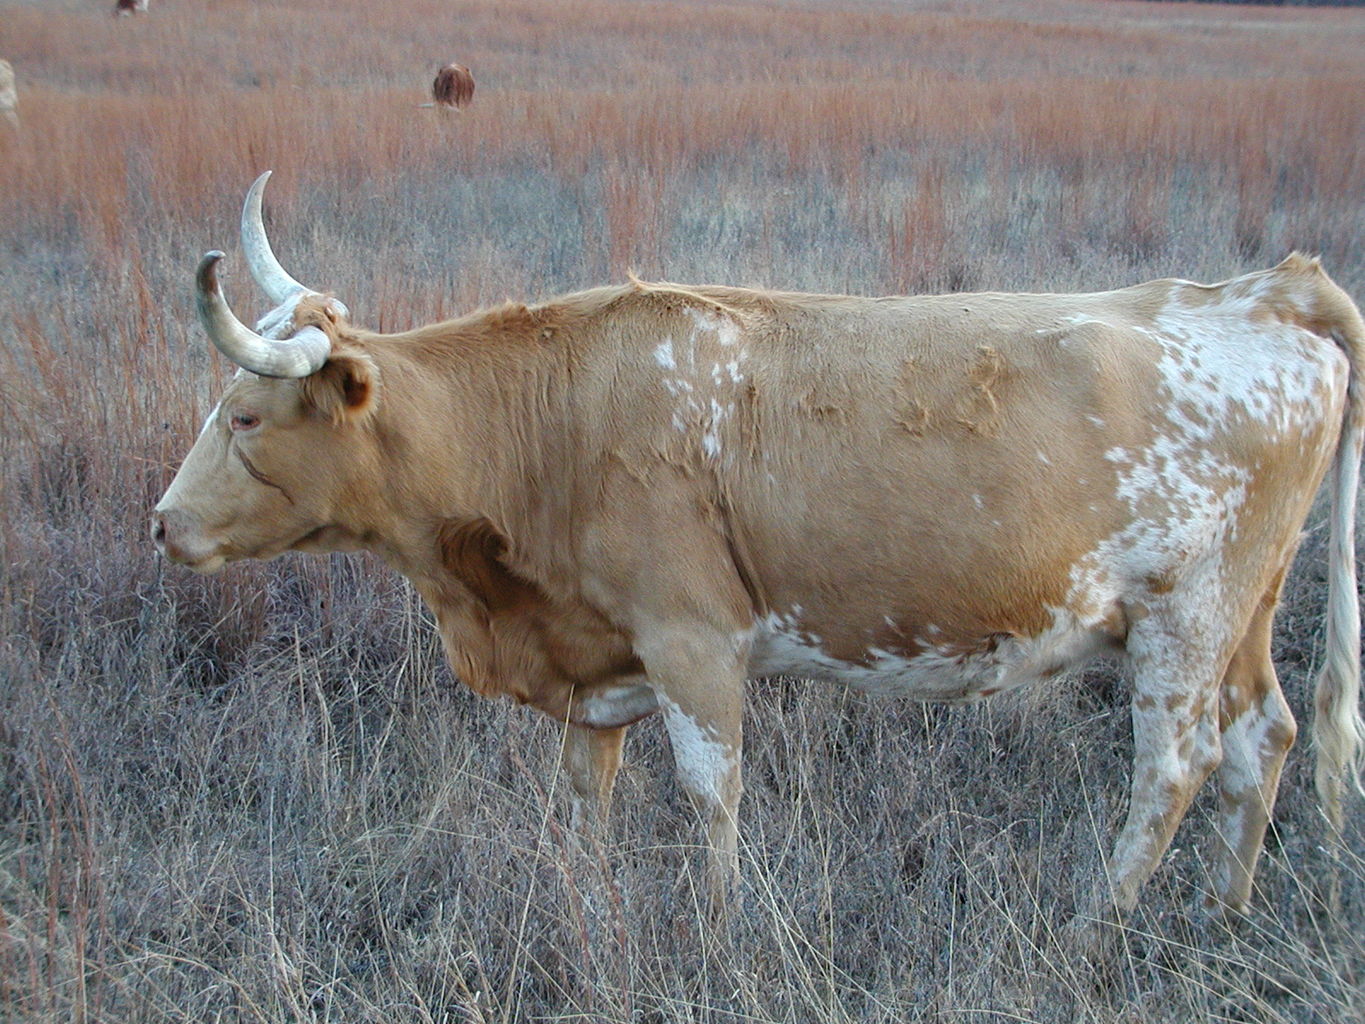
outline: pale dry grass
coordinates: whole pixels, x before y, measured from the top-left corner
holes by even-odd
[[[624,275],[864,292],[969,288],[1096,289],[1165,273],[1214,280],[1303,248],[1323,253],[1338,281],[1363,296],[1364,19],[1351,11],[1228,10],[1187,4],[1040,2],[901,5],[398,0],[390,4],[167,0],[135,20],[82,0],[0,1],[0,55],[16,64],[25,124],[0,136],[0,555],[0,1016],[23,1021],[1095,1021],[1350,1021],[1364,1014],[1365,870],[1358,803],[1344,849],[1330,848],[1314,807],[1304,751],[1292,755],[1253,913],[1232,926],[1207,923],[1198,907],[1209,804],[1201,804],[1150,888],[1113,971],[1101,976],[1068,953],[1058,933],[1097,871],[1124,807],[1129,745],[1123,690],[1103,667],[1053,692],[967,710],[873,703],[790,681],[756,687],[748,717],[744,901],[725,943],[701,926],[688,822],[657,722],[635,728],[608,841],[584,849],[565,835],[554,725],[468,696],[451,678],[413,594],[367,558],[286,559],[201,580],[158,563],[145,536],[145,518],[228,373],[192,325],[189,274],[205,248],[229,249],[226,289],[245,314],[257,302],[231,249],[242,189],[263,168],[274,167],[268,215],[277,248],[300,278],[339,292],[364,323],[392,329],[510,297],[540,296]],[[1289,591],[1276,646],[1291,702],[1302,718],[1321,629],[1321,535],[1315,526]],[[418,109],[435,66],[456,58],[480,81],[473,106],[449,118]]]

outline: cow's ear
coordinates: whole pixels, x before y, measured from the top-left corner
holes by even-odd
[[[377,405],[379,377],[378,370],[369,356],[363,353],[332,354],[320,369],[301,382],[305,399],[310,406],[337,425],[360,420],[370,414]]]

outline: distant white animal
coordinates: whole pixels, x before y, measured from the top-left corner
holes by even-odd
[[[20,124],[17,110],[18,100],[13,69],[8,61],[0,59],[0,113],[16,130]]]
[[[115,16],[129,16],[136,13],[145,13],[148,9],[149,0],[116,0],[115,11]]]

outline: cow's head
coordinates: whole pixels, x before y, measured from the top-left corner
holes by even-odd
[[[378,372],[366,352],[347,336],[344,305],[297,283],[278,263],[266,238],[261,215],[261,196],[269,171],[250,188],[242,215],[242,245],[254,278],[277,306],[250,330],[235,317],[222,295],[216,272],[222,252],[208,252],[197,269],[198,315],[212,343],[240,368],[153,513],[151,532],[156,545],[168,558],[202,572],[213,572],[230,560],[273,557],[289,549],[333,549],[349,546],[341,509],[356,502],[365,460],[364,429],[377,400]]]

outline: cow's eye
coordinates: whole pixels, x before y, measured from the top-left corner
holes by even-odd
[[[252,429],[259,425],[260,421],[259,417],[251,413],[241,412],[232,415],[230,419],[230,426],[233,431],[247,431]]]

